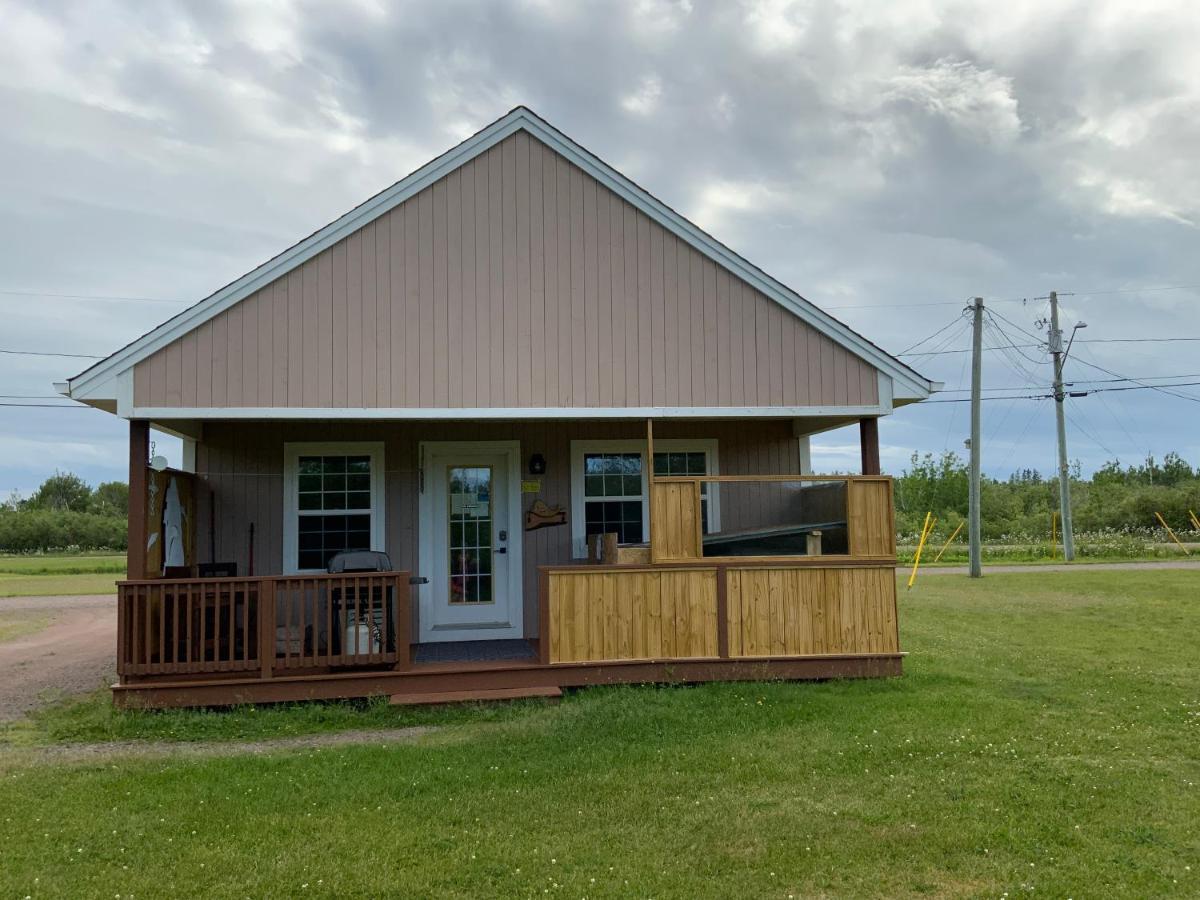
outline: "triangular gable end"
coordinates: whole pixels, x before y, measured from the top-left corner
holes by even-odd
[[[778,414],[878,414],[929,395],[934,385],[737,256],[523,107],[518,109],[298,244],[71,380],[69,395],[130,417],[171,410],[376,409],[550,411],[564,409],[656,414],[773,409]]]

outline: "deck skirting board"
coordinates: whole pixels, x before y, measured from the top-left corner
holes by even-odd
[[[740,659],[698,659],[663,661],[621,661],[522,666],[505,666],[448,671],[442,667],[430,672],[418,668],[400,672],[356,673],[352,675],[160,683],[136,683],[113,686],[114,702],[120,708],[194,707],[361,698],[402,693],[427,694],[481,690],[507,690],[546,687],[562,688],[637,683],[683,684],[714,681],[809,680],[900,676],[903,654],[889,654]]]

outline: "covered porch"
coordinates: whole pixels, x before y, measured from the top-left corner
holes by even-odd
[[[896,621],[891,480],[879,475],[876,419],[861,420],[863,475],[818,476],[809,472],[803,427],[790,420],[352,423],[339,428],[309,423],[206,422],[185,454],[191,470],[173,473],[190,494],[184,567],[165,565],[161,473],[147,467],[149,422],[130,422],[130,579],[119,584],[118,704],[156,707],[391,695],[397,703],[550,694],[565,687],[601,683],[899,675],[901,659]],[[371,464],[369,549],[386,551],[394,564],[389,572],[314,572],[313,547],[289,446],[309,447],[334,430],[354,443],[381,445]],[[487,485],[467,491],[462,470],[490,467]],[[502,444],[513,446],[508,458],[483,459]],[[452,454],[436,469],[438,447]]]

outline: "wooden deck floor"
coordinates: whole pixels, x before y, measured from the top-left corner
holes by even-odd
[[[536,688],[563,688],[626,683],[694,683],[710,681],[797,680],[900,676],[903,654],[853,654],[745,659],[705,658],[546,664],[533,660],[488,660],[415,663],[404,671],[384,670],[291,675],[269,678],[215,678],[185,681],[143,681],[114,685],[114,702],[121,707],[208,707],[249,704],[361,698],[405,694],[435,695],[485,690],[516,690]]]

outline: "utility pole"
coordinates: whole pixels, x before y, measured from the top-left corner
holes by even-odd
[[[981,577],[981,525],[980,502],[981,456],[981,397],[982,363],[983,298],[975,297],[973,303],[972,374],[971,391],[969,517],[969,576],[974,578]]]
[[[1066,354],[1063,346],[1062,333],[1060,329],[1057,292],[1051,291],[1049,295],[1050,317],[1048,340],[1052,358],[1054,380],[1053,385],[1056,415],[1060,504],[1060,512],[1064,557],[1066,561],[1072,561],[1074,557],[1073,533],[1070,492],[1070,476],[1067,453],[1065,419],[1063,379],[1062,375]]]

